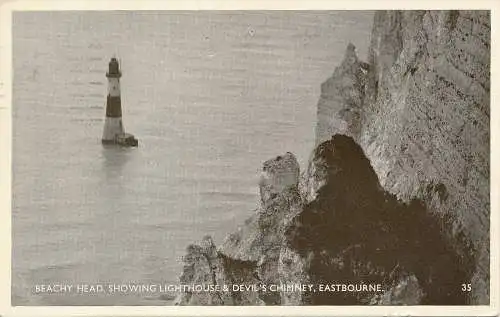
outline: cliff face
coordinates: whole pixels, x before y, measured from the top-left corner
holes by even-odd
[[[375,293],[286,292],[231,292],[194,294],[182,293],[177,300],[179,304],[280,305],[320,304],[325,305],[361,304],[489,304],[489,122],[490,17],[488,12],[476,11],[379,11],[375,16],[368,64],[359,60],[352,44],[347,47],[345,59],[323,85],[318,107],[318,121],[316,129],[316,146],[306,171],[299,178],[299,167],[292,153],[287,153],[265,162],[261,182],[261,207],[237,233],[231,235],[219,249],[205,241],[210,247],[190,246],[182,281],[197,284],[264,284],[295,283],[328,284],[334,281],[382,283],[385,291]],[[461,283],[471,283],[472,292],[462,292]]]
[[[374,23],[365,89],[360,89],[359,94],[365,93],[362,108],[361,128],[347,132],[361,145],[372,164],[384,188],[404,201],[414,198],[421,199],[430,211],[452,216],[455,225],[450,234],[455,237],[463,235],[471,241],[480,258],[473,284],[476,301],[484,303],[480,298],[488,298],[489,250],[489,219],[490,211],[489,188],[489,161],[490,27],[490,17],[488,12],[480,11],[390,11],[376,13]],[[340,102],[323,104],[321,99],[318,106],[339,110],[339,104],[347,104],[344,98]],[[319,133],[319,140],[329,138],[329,134]],[[340,87],[344,84],[337,79],[333,86]],[[318,131],[326,131],[319,120]],[[358,119],[352,122],[357,125]]]
[[[489,240],[489,188],[490,46],[490,18],[488,12],[474,11],[432,11],[428,12],[390,12],[377,14],[372,39],[370,62],[372,69],[369,75],[368,89],[370,93],[364,108],[363,130],[358,141],[364,149],[384,187],[404,200],[414,197],[422,198],[431,209],[443,213],[452,212],[478,247]],[[434,196],[428,186],[438,184],[441,188],[441,194]],[[399,47],[390,43],[387,39],[400,43]],[[393,24],[385,24],[389,19]]]

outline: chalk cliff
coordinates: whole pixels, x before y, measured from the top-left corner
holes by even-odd
[[[357,103],[351,107],[357,111],[361,107],[362,118],[348,118],[346,126],[361,126],[343,133],[353,136],[364,150],[384,188],[406,202],[413,198],[421,199],[430,212],[450,216],[453,220],[453,229],[448,233],[455,237],[463,235],[470,241],[479,258],[472,284],[474,301],[483,303],[488,298],[489,264],[489,219],[490,211],[489,188],[489,171],[490,21],[489,13],[484,11],[388,11],[375,14],[369,57],[369,70],[364,79],[366,83],[363,89],[358,89],[358,95],[365,94],[361,106]],[[324,101],[324,96],[329,94],[327,87],[317,108],[328,108],[330,112],[337,113],[348,107],[351,99],[345,98],[333,101]],[[338,119],[333,124],[318,120],[317,135],[318,143],[331,137],[324,125],[333,126]],[[349,77],[361,72],[362,67],[351,59],[342,63],[353,65]],[[335,82],[331,86],[338,87],[342,85],[340,78],[335,73],[329,81]],[[353,83],[351,91],[360,86]]]
[[[286,153],[264,162],[261,183],[261,207],[241,228],[217,248],[208,236],[201,244],[189,246],[181,282],[226,285],[236,284],[329,283],[333,281],[381,283],[385,291],[376,293],[300,292],[231,292],[181,293],[176,302],[182,305],[206,304],[221,305],[335,305],[358,304],[398,305],[405,304],[489,304],[489,124],[490,14],[483,11],[379,11],[375,15],[368,62],[361,62],[352,43],[347,46],[344,60],[322,86],[317,112],[316,145],[306,171],[299,176],[299,166],[293,154]],[[461,285],[471,283],[472,291],[463,293]]]

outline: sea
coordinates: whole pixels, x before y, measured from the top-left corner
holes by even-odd
[[[317,104],[321,85],[341,62],[348,43],[356,45],[360,57],[366,60],[374,12],[360,11],[57,11],[28,12],[13,13],[13,93],[12,302],[14,306],[47,305],[170,305],[173,298],[142,292],[103,293],[45,292],[40,287],[59,285],[134,284],[179,284],[186,247],[209,234],[219,244],[258,208],[258,179],[263,161],[289,151],[294,152],[303,169],[313,148]],[[140,140],[137,148],[104,147],[101,143],[105,114],[107,87],[106,71],[111,57],[119,59],[122,68],[121,91],[124,128]]]

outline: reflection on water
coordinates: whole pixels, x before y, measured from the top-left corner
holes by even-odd
[[[104,145],[103,143],[101,154],[103,159],[102,164],[101,173],[107,177],[105,177],[106,181],[111,181],[121,176],[122,172],[130,158],[134,154],[133,150],[134,151],[138,149],[130,148],[119,147],[112,145]]]
[[[33,295],[32,290],[36,283],[90,283],[105,282],[177,283],[186,246],[209,233],[217,243],[235,229],[252,213],[258,203],[256,176],[263,161],[287,151],[295,153],[303,167],[313,144],[315,115],[320,86],[343,56],[348,41],[356,44],[361,55],[365,57],[372,13],[360,12],[142,12],[18,12],[14,13],[13,162],[13,305],[111,305],[115,304],[152,305],[152,301],[140,294],[116,296]],[[103,147],[101,143],[105,103],[107,62],[114,53],[122,60],[122,102],[125,128],[139,138],[139,148]]]

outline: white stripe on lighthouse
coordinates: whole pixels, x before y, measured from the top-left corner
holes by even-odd
[[[119,97],[120,95],[120,86],[119,79],[117,78],[108,78],[108,94],[112,97]]]
[[[117,135],[123,134],[124,133],[124,129],[122,119],[121,117],[115,117],[117,118],[110,117],[106,117],[105,122],[102,140],[107,141],[114,141]]]

